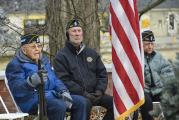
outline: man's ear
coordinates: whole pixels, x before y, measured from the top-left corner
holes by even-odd
[[[67,30],[66,33],[67,40],[69,40],[69,32]]]
[[[26,55],[26,47],[24,46],[21,47],[23,53]]]

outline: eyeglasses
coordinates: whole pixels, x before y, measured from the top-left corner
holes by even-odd
[[[33,43],[26,46],[32,49],[36,49],[37,48],[41,49],[42,48],[42,44],[38,43]]]
[[[154,43],[152,42],[144,42],[146,43],[142,43],[147,46],[152,45],[153,47]]]

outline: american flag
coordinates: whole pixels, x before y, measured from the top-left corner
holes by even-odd
[[[144,88],[143,65],[143,54],[142,43],[140,35],[139,22],[138,13],[136,5],[137,0],[110,0],[110,28],[112,43],[112,60],[113,64],[112,69],[113,89],[114,105],[114,111],[115,119],[120,120],[122,120],[132,112],[139,108],[144,102]]]

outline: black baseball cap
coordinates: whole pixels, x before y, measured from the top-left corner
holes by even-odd
[[[21,38],[21,46],[26,45],[24,44],[29,44],[35,41],[36,43],[40,43],[40,40],[38,35],[36,34],[24,34],[26,35],[22,35]]]
[[[155,38],[153,32],[150,30],[145,30],[147,31],[143,31],[142,34],[142,40],[145,41],[154,42],[155,40]]]

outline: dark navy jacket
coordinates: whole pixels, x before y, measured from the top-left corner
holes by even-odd
[[[23,54],[21,50],[19,50],[16,55],[12,60],[7,66],[6,71],[6,75],[8,82],[8,84],[15,100],[18,105],[23,112],[29,112],[29,111],[33,106],[38,104],[38,98],[37,89],[30,86],[28,84],[26,80],[30,76],[34,73],[38,71],[38,65],[34,62],[32,61]],[[41,58],[43,68],[48,72],[48,79],[46,83],[45,81],[45,97],[52,98],[52,99],[56,96],[54,96],[52,91],[54,91],[59,92],[67,89],[63,83],[57,78],[52,70],[48,60],[46,56],[45,58],[43,55],[42,60]]]
[[[58,52],[54,60],[53,65],[55,72],[59,79],[63,80],[65,84],[68,88],[69,89],[71,94],[76,94],[81,95],[86,91],[91,93],[95,91],[95,90],[99,90],[103,92],[104,93],[106,89],[108,80],[107,79],[107,74],[106,69],[103,63],[102,62],[100,57],[95,50],[86,47],[84,46],[86,45],[82,44],[80,49],[77,51],[70,42],[66,42],[66,46],[61,50]]]

